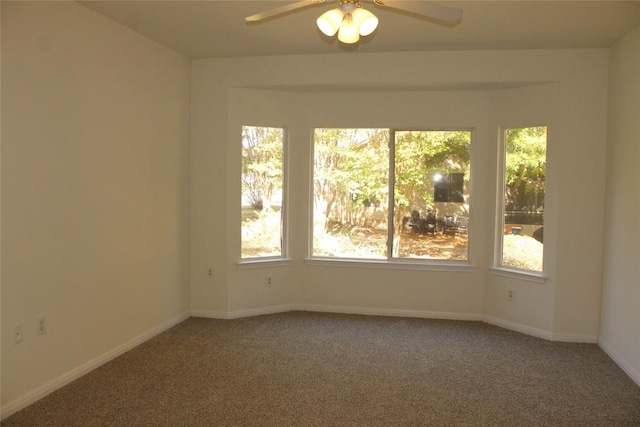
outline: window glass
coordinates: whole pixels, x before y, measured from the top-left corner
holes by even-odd
[[[500,266],[539,272],[543,272],[543,239],[547,133],[547,128],[543,126],[507,129],[505,133],[503,168],[504,186],[502,210],[503,227]]]
[[[468,260],[470,152],[471,131],[391,131],[387,129],[316,129],[314,135],[313,208],[313,232],[312,255],[318,257],[337,257],[366,259],[415,258],[445,260]]]
[[[316,129],[314,137],[313,242],[312,255],[317,256],[360,258],[386,258],[388,237],[387,227],[389,180],[389,131],[385,129]]]
[[[393,256],[401,258],[424,258],[450,260],[468,260],[470,153],[471,131],[395,131],[395,137],[394,233]]]
[[[241,258],[249,258],[283,256],[283,189],[284,175],[283,170],[284,132],[282,128],[243,126],[242,131],[242,169],[241,173],[242,191],[241,204],[242,210],[241,231]]]

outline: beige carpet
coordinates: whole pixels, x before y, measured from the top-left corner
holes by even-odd
[[[189,319],[5,420],[7,426],[640,426],[640,388],[595,345],[549,342],[478,322],[468,322],[295,312],[234,320]]]

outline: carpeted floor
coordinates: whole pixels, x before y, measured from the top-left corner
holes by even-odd
[[[595,345],[550,342],[478,322],[470,322],[293,312],[234,320],[189,319],[3,421],[2,426],[378,426],[640,426],[640,388]]]

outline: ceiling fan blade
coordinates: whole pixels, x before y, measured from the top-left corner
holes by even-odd
[[[441,23],[452,25],[458,24],[462,18],[462,10],[454,7],[447,6],[429,1],[407,0],[373,0],[375,4],[383,9],[397,12],[401,12],[435,21]]]
[[[303,8],[324,3],[325,0],[302,0],[272,9],[259,13],[247,17],[244,19],[248,22],[255,22],[263,20],[282,14]]]

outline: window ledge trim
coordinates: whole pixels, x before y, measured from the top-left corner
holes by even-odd
[[[549,278],[540,273],[531,272],[523,270],[520,270],[502,267],[489,267],[489,271],[494,275],[498,276],[511,278],[523,280],[541,284],[545,283]]]
[[[467,272],[473,272],[477,271],[477,267],[466,262],[452,263],[435,263],[407,262],[395,260],[377,260],[369,259],[365,260],[353,259],[345,259],[312,257],[314,258],[304,258],[304,263],[308,265],[362,268],[396,269],[403,270],[419,270],[442,271]]]
[[[240,260],[237,264],[237,268],[240,269],[256,268],[265,267],[287,265],[292,265],[294,262],[294,260],[290,258],[266,258],[262,259],[258,258],[248,259]]]

